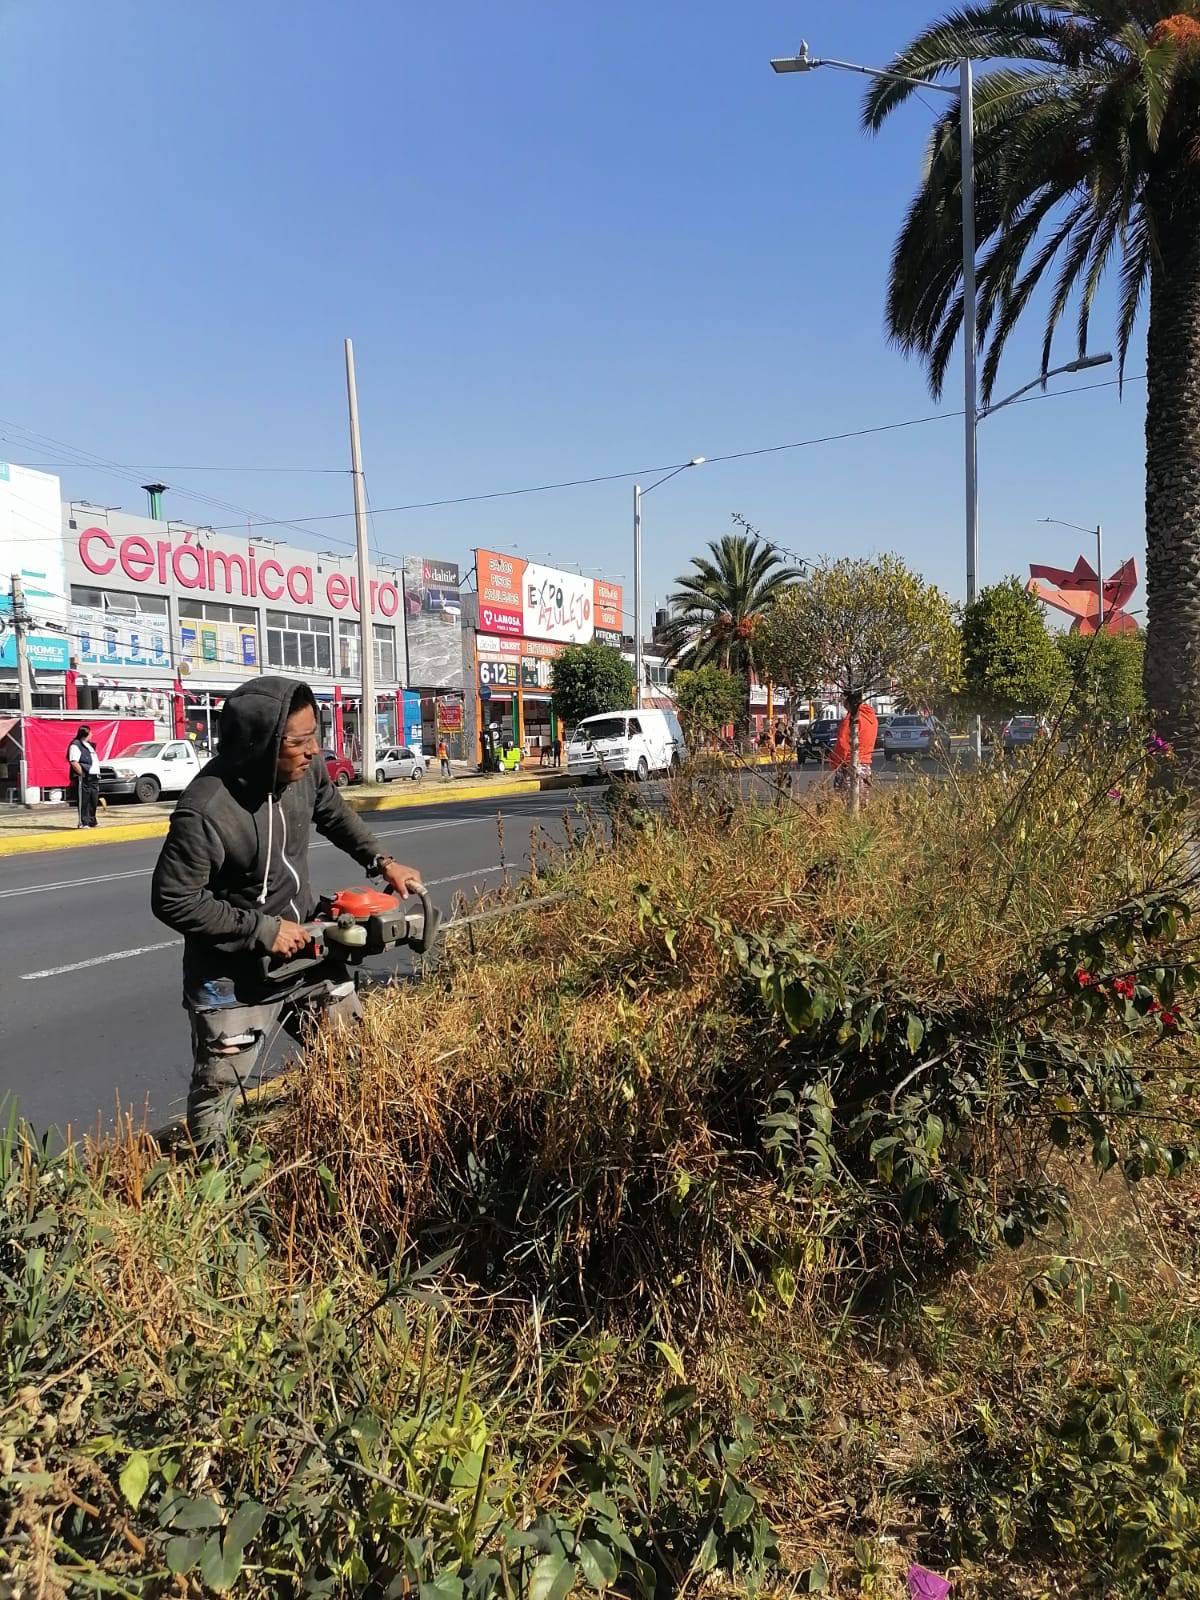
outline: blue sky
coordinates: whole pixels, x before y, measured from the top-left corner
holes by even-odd
[[[127,0],[6,0],[0,117],[6,149],[5,358],[0,375],[0,418],[134,469],[123,475],[64,465],[64,493],[141,510],[143,469],[156,468],[172,486],[167,514],[217,525],[245,520],[188,490],[280,519],[350,511],[350,481],[338,473],[197,471],[199,467],[345,468],[344,335],[355,338],[367,482],[375,508],[655,466],[929,415],[934,410],[919,369],[886,344],[882,308],[890,247],[917,174],[931,111],[915,105],[873,140],[859,131],[861,84],[843,73],[777,78],[766,63],[807,37],[815,53],[881,63],[936,11],[930,0],[820,0],[735,7],[712,0],[612,0],[604,7],[540,0],[419,5],[409,0],[209,0],[203,7]],[[729,529],[736,510],[788,548],[812,555],[896,550],[957,596],[963,589],[962,423],[948,419],[908,430],[686,472],[645,502],[647,598],[664,593],[693,552]],[[1143,384],[1018,406],[984,424],[981,437],[982,573],[985,582],[1039,559],[1071,563],[1085,541],[1037,519],[1104,520],[1110,561],[1142,552]],[[510,548],[632,580],[629,482],[374,518],[380,548],[463,559],[474,545]],[[1039,369],[1038,325],[1013,340],[1000,388],[1015,388]],[[0,425],[0,456],[35,464],[69,456]],[[354,537],[350,517],[312,525],[314,549]],[[1111,320],[1096,316],[1095,347],[1110,345]],[[956,369],[943,408],[961,404]],[[1140,338],[1129,371],[1144,371]]]

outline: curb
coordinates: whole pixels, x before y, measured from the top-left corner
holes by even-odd
[[[424,785],[393,795],[345,796],[354,810],[372,814],[416,807],[569,789],[580,786],[582,779],[565,774],[556,774],[550,777],[493,783],[475,783],[464,781],[446,786],[450,792],[429,792]],[[169,827],[169,818],[157,818],[141,823],[116,824],[91,830],[60,829],[29,833],[0,834],[0,858],[25,854],[90,847],[110,843],[130,842],[165,837]]]

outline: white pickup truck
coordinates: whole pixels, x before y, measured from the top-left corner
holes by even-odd
[[[134,796],[139,802],[152,803],[161,795],[181,793],[200,771],[202,763],[194,746],[183,740],[141,742],[102,762],[100,766],[100,795],[105,797]]]

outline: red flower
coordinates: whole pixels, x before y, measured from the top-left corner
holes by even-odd
[[[1076,970],[1075,976],[1075,980],[1080,987],[1092,987],[1096,985],[1098,980],[1084,968],[1081,967]]]
[[[1160,1020],[1165,1031],[1176,1031],[1180,1025],[1180,1017],[1178,1012],[1172,1009],[1161,1009]]]
[[[1124,977],[1113,980],[1112,987],[1114,993],[1123,998],[1129,1000],[1134,998],[1136,990],[1135,981],[1130,977]]]

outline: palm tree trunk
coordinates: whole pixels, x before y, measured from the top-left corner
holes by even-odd
[[[1152,270],[1147,356],[1148,366],[1146,517],[1148,630],[1145,669],[1146,697],[1158,731],[1175,746],[1182,777],[1194,783],[1200,776],[1200,180],[1191,180],[1155,197],[1154,213],[1161,253]]]

